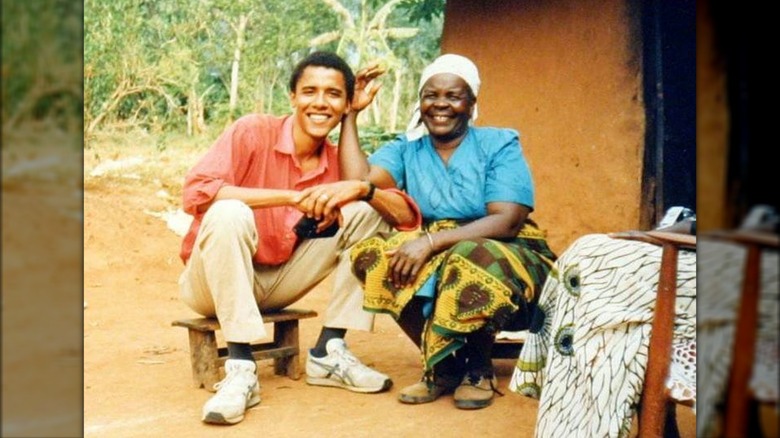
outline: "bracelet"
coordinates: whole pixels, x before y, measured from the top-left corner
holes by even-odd
[[[434,242],[432,236],[428,231],[429,230],[425,230],[425,234],[427,237],[432,250],[433,251],[435,251],[435,247]]]
[[[372,200],[376,189],[375,185],[369,181],[367,181],[369,185],[369,189],[368,193],[363,197],[359,199],[362,201],[368,202]]]

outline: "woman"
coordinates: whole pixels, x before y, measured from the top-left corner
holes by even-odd
[[[509,129],[473,127],[480,81],[477,68],[469,59],[449,53],[438,58],[422,72],[419,89],[419,105],[406,134],[383,146],[369,158],[369,181],[379,189],[403,189],[417,202],[424,220],[423,228],[413,231],[378,235],[359,244],[352,250],[353,270],[365,286],[364,309],[393,315],[406,334],[421,348],[424,371],[422,381],[400,390],[400,402],[415,404],[431,402],[443,394],[454,391],[455,406],[465,409],[483,408],[491,404],[497,385],[490,358],[496,332],[510,325],[515,329],[528,325],[530,315],[549,269],[555,259],[542,234],[527,217],[534,208],[534,189],[530,171],[522,153],[517,132]]]

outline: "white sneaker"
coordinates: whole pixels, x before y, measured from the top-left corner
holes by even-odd
[[[311,385],[328,386],[344,388],[354,392],[367,393],[380,392],[389,389],[392,385],[392,381],[387,375],[380,373],[361,363],[347,348],[343,339],[335,338],[328,341],[326,345],[327,356],[320,358],[313,357],[309,352],[306,364],[307,383]]]
[[[244,417],[245,410],[260,403],[259,386],[256,370],[256,362],[247,360],[229,359],[225,363],[226,378],[214,385],[217,393],[207,401],[203,408],[202,422],[218,424],[234,424],[240,422]]]

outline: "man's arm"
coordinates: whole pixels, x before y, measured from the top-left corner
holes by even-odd
[[[364,200],[371,190],[371,184],[375,185],[372,198],[366,201],[392,226],[401,229],[413,229],[420,225],[421,216],[413,201],[396,189],[395,183],[389,173],[379,167],[371,167],[369,181],[351,180],[319,185],[302,190],[293,200],[301,211],[311,212],[312,216],[316,218],[332,216],[337,211],[339,207],[353,201]]]
[[[340,180],[365,180],[369,172],[369,166],[365,154],[360,147],[357,129],[357,118],[359,113],[372,102],[380,87],[374,80],[386,72],[378,63],[374,63],[356,73],[354,95],[350,104],[350,110],[342,117],[339,141],[339,152]]]
[[[350,111],[342,118],[339,142],[339,160],[341,181],[312,187],[304,190],[294,197],[294,202],[299,209],[306,212],[308,216],[317,218],[330,217],[337,213],[340,206],[353,201],[364,200],[371,192],[372,196],[366,201],[392,226],[404,229],[416,228],[420,223],[421,217],[412,200],[398,191],[381,189],[395,188],[396,184],[391,175],[382,169],[370,167],[365,154],[360,147],[357,129],[357,116],[374,98],[379,89],[372,81],[386,71],[379,64],[375,63],[357,73],[354,96],[350,104]],[[375,187],[372,191],[372,183]]]
[[[241,118],[224,131],[205,154],[186,175],[182,193],[184,211],[192,215],[205,213],[216,200],[235,199],[243,202],[252,208],[258,208],[278,206],[294,206],[293,197],[299,193],[295,190],[283,190],[252,187],[241,187],[237,175],[246,174],[257,147],[256,132],[264,132],[273,128],[266,127],[264,120]]]
[[[300,193],[298,191],[292,190],[264,189],[260,188],[251,188],[225,185],[218,190],[211,202],[204,204],[198,206],[198,211],[202,213],[208,210],[211,205],[218,200],[231,199],[242,201],[252,208],[256,208],[280,206],[295,206],[294,198]]]
[[[369,173],[369,164],[366,156],[360,147],[357,129],[357,111],[352,110],[342,118],[338,151],[341,180],[365,180]]]

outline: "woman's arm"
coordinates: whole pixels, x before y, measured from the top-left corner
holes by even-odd
[[[520,204],[505,202],[495,202],[487,204],[487,215],[464,226],[431,234],[434,244],[434,253],[448,249],[459,241],[481,237],[498,239],[513,238],[518,234],[531,210],[526,206]]]
[[[524,205],[507,202],[492,202],[487,205],[487,215],[483,217],[458,228],[432,233],[427,233],[419,238],[411,240],[405,243],[394,252],[387,254],[390,258],[388,272],[395,287],[402,287],[413,282],[426,262],[437,253],[448,249],[463,240],[478,238],[491,238],[498,239],[515,237],[522,227],[531,209]]]

